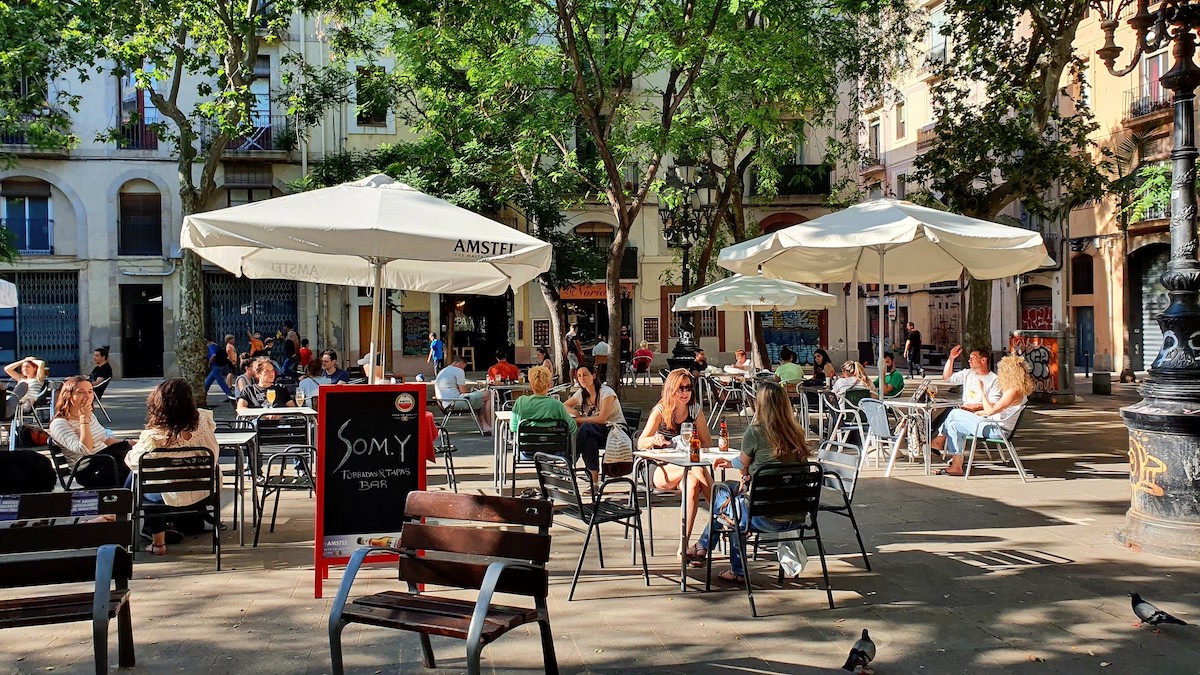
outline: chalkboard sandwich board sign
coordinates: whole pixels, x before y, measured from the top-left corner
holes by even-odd
[[[315,597],[321,597],[323,579],[327,578],[330,565],[346,563],[355,550],[363,545],[391,545],[402,527],[405,501],[409,492],[426,488],[425,456],[433,450],[425,447],[431,435],[421,428],[425,423],[425,387],[418,385],[336,385],[320,387],[315,548]]]

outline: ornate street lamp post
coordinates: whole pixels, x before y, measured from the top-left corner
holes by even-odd
[[[1142,55],[1171,44],[1173,51],[1173,66],[1160,79],[1162,86],[1174,93],[1170,239],[1171,259],[1160,280],[1169,293],[1170,306],[1157,318],[1165,340],[1150,369],[1150,377],[1142,388],[1143,401],[1121,409],[1130,434],[1130,470],[1133,493],[1125,524],[1116,531],[1116,540],[1126,546],[1161,555],[1193,559],[1200,557],[1200,415],[1193,414],[1200,406],[1200,263],[1197,259],[1195,108],[1195,91],[1200,82],[1200,69],[1194,61],[1197,43],[1195,29],[1200,26],[1200,3],[1177,0],[1160,0],[1151,11],[1149,0],[1137,0],[1134,14],[1127,20],[1136,38],[1136,48],[1128,67],[1115,67],[1122,50],[1114,37],[1122,15],[1134,0],[1091,0],[1092,7],[1099,12],[1106,42],[1097,52],[1111,74],[1121,77],[1139,67]]]
[[[682,273],[683,295],[691,291],[690,249],[707,231],[707,226],[714,214],[716,185],[712,179],[702,173],[698,176],[693,176],[695,166],[688,160],[681,158],[677,165],[670,167],[665,180],[665,188],[660,196],[659,214],[663,227],[663,235],[669,246],[682,249]],[[687,367],[694,359],[697,346],[694,337],[695,329],[690,311],[680,314],[678,339],[668,362],[672,368]]]

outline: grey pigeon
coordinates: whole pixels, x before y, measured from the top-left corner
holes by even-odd
[[[1187,623],[1171,615],[1152,604],[1142,599],[1138,593],[1134,592],[1129,594],[1131,598],[1132,609],[1141,622],[1139,625],[1146,625],[1157,626],[1164,623],[1182,625],[1187,625]]]
[[[862,667],[863,672],[867,672],[867,666],[874,660],[876,653],[876,647],[874,643],[868,635],[868,629],[862,630],[862,637],[852,647],[850,651],[846,662],[842,668],[847,671],[854,672],[856,668]]]

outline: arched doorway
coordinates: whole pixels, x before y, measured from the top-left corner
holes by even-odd
[[[1132,370],[1149,370],[1162,345],[1163,336],[1156,318],[1169,306],[1169,298],[1159,279],[1166,270],[1170,257],[1169,244],[1152,244],[1136,250],[1129,258],[1130,280],[1132,284],[1130,291],[1131,299],[1128,319],[1130,327],[1130,358]]]
[[[800,214],[790,212],[783,212],[769,215],[760,222],[760,227],[763,234],[769,234],[792,225],[808,221],[810,219]]]

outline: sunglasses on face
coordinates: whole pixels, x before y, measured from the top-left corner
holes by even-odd
[[[690,385],[683,385],[685,386],[680,386],[677,391],[680,392],[692,392],[694,388]]]

